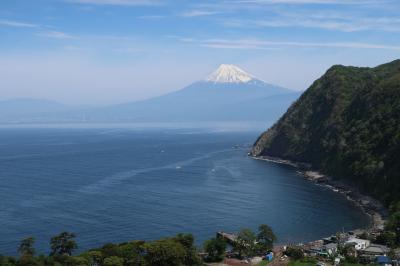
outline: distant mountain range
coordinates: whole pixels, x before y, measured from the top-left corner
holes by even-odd
[[[388,205],[392,202],[400,200],[400,66],[400,59],[390,63],[371,68],[346,67],[339,65],[331,67],[321,78],[314,82],[280,119],[277,123],[259,137],[252,150],[253,156],[271,156],[301,162],[311,163],[313,167],[329,175],[357,185],[363,190],[382,200]]]
[[[223,64],[214,72],[204,80],[196,82],[180,90],[164,95],[146,100],[97,108],[72,108],[48,101],[32,100],[19,100],[0,102],[0,111],[7,107],[6,115],[0,116],[0,122],[12,123],[35,122],[184,122],[207,121],[258,121],[273,122],[299,97],[300,93],[264,82],[247,73],[236,66]]]
[[[39,119],[42,117],[46,117],[50,113],[67,111],[72,109],[72,108],[57,102],[43,99],[17,98],[19,99],[12,99],[8,100],[0,101],[0,122],[25,121],[35,122],[33,121]]]

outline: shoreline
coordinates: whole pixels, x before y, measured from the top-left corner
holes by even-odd
[[[340,180],[336,180],[329,176],[323,174],[317,171],[313,170],[311,165],[306,163],[296,162],[276,157],[266,156],[255,156],[249,155],[252,159],[271,162],[281,164],[288,165],[296,168],[297,172],[310,182],[329,189],[337,193],[343,194],[347,200],[351,202],[361,209],[371,219],[370,224],[366,231],[370,233],[376,233],[382,231],[384,227],[385,220],[388,214],[386,208],[377,200],[369,196],[363,194],[355,187]],[[359,230],[363,230],[365,229],[356,228],[351,231]]]

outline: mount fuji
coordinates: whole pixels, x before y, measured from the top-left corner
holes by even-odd
[[[205,78],[177,91],[157,97],[145,100],[97,108],[88,108],[76,110],[61,111],[56,109],[45,112],[41,112],[39,116],[31,112],[21,115],[11,117],[9,112],[6,118],[18,117],[12,121],[25,122],[94,122],[188,122],[245,121],[251,122],[256,121],[272,123],[280,117],[295,100],[299,97],[301,93],[264,82],[234,65],[221,64],[218,69]],[[10,122],[0,116],[0,122]]]
[[[267,83],[247,73],[235,65],[221,64],[218,69],[202,80],[194,83],[180,90],[164,95],[146,100],[107,107],[86,114],[86,119],[100,121],[121,121],[126,122],[130,121],[147,122],[184,122],[207,121],[273,121],[280,117],[292,103],[299,97],[301,93],[297,92],[278,86]]]

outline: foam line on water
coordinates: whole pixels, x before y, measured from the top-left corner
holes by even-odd
[[[209,158],[218,154],[224,153],[232,150],[229,149],[225,149],[227,150],[223,150],[212,152],[192,158],[188,159],[162,166],[154,167],[150,167],[142,169],[136,169],[117,173],[113,175],[104,178],[96,182],[83,187],[77,190],[77,193],[93,194],[98,193],[104,189],[110,186],[116,185],[120,183],[125,180],[132,178],[140,174],[159,170],[170,169],[174,169],[187,166],[195,162],[203,160]]]

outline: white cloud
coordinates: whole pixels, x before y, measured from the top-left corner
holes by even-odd
[[[59,31],[47,31],[45,32],[41,32],[36,34],[37,36],[50,38],[59,39],[76,39],[79,37],[71,35],[67,33]]]
[[[287,47],[322,48],[337,48],[360,49],[374,49],[393,50],[400,51],[400,45],[394,45],[378,44],[358,42],[309,42],[287,41],[273,41],[254,39],[231,39],[233,40],[225,39],[207,39],[203,40],[185,39],[181,39],[182,42],[193,43],[197,44],[204,47],[223,49],[277,49]]]
[[[400,7],[400,1],[396,0],[232,0],[210,3],[204,3],[196,5],[197,9],[217,13],[231,13],[235,16],[226,16],[217,20],[226,27],[247,28],[303,28],[331,30],[347,32],[365,31],[368,30],[394,32],[400,31],[400,18],[396,12]],[[243,12],[251,14],[251,16],[240,16]],[[332,5],[343,5],[340,8]],[[287,5],[295,5],[290,7]]]
[[[121,53],[125,53],[134,54],[146,52],[146,50],[140,48],[132,47],[128,47],[126,48],[119,48],[113,49],[114,52]]]
[[[162,3],[162,1],[160,0],[66,0],[67,2],[79,4],[83,4],[104,5],[108,5],[131,6],[152,5],[158,5]]]
[[[292,27],[315,28],[348,32],[371,30],[386,31],[391,32],[400,31],[400,19],[396,17],[375,17],[370,15],[350,13],[337,13],[320,11],[305,11],[300,10],[296,13],[278,12],[272,15],[267,19],[229,19],[221,20],[222,25],[227,27],[246,28],[254,27],[255,28],[277,28]]]
[[[39,27],[39,25],[19,21],[7,20],[0,20],[0,25],[5,26],[13,27],[17,27],[34,28]]]
[[[383,2],[387,2],[389,1],[381,0],[236,0],[235,3],[259,4],[292,4],[299,5],[310,4],[331,5],[356,5],[375,4],[379,4]]]
[[[187,11],[181,14],[182,17],[192,17],[207,16],[219,14],[220,12],[215,11],[201,10],[189,10],[191,11]]]
[[[139,16],[136,18],[141,19],[147,19],[149,20],[156,19],[154,20],[158,19],[162,19],[166,17],[162,15],[142,15],[144,16]]]

